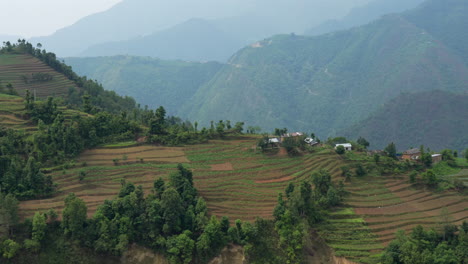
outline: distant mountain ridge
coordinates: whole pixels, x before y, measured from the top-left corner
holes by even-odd
[[[256,124],[269,131],[275,127],[288,127],[294,130],[312,130],[322,137],[333,136],[347,127],[365,118],[389,100],[393,99],[403,92],[417,92],[440,90],[462,93],[468,90],[468,69],[463,59],[450,45],[451,41],[443,38],[435,38],[430,27],[422,28],[410,21],[416,13],[423,12],[425,18],[449,17],[452,12],[468,14],[465,1],[453,0],[451,5],[442,9],[446,16],[433,16],[438,12],[437,7],[446,1],[428,1],[419,8],[401,15],[389,15],[367,25],[349,30],[313,37],[305,37],[293,35],[283,35],[274,37],[245,48],[234,55],[226,66],[219,71],[214,78],[199,90],[179,114],[204,123],[219,119],[219,113],[228,118]],[[466,15],[451,21],[439,20],[439,27],[444,29],[444,24],[459,25],[464,23]],[[468,47],[468,38],[458,37],[461,46]]]
[[[430,91],[411,94],[403,94],[388,102],[370,117],[358,123],[343,131],[342,134],[351,138],[356,138],[361,136],[367,139],[371,144],[371,149],[382,149],[390,142],[394,142],[399,150],[403,151],[412,147],[417,147],[424,145],[434,150],[441,150],[445,148],[455,149],[461,151],[465,149],[468,145],[468,93],[464,94],[456,94],[440,91]]]
[[[220,61],[225,61],[242,46],[247,44],[231,35],[226,31],[221,30],[209,21],[201,19],[190,19],[190,20],[169,29],[154,33],[150,35],[125,41],[106,43],[95,45],[85,50],[81,55],[86,57],[99,56],[111,56],[120,54],[124,55],[147,56],[164,59],[180,59],[192,61],[209,61],[213,60]]]
[[[123,55],[112,53],[98,54],[94,52],[105,50],[104,43],[123,45],[128,41],[137,42],[147,36],[154,34],[162,41],[157,45],[165,45],[161,39],[164,36],[172,36],[172,41],[167,44],[174,45],[174,35],[179,34],[193,35],[197,32],[210,32],[214,26],[230,36],[232,42],[224,40],[223,45],[230,45],[237,43],[236,50],[245,45],[247,41],[252,41],[276,34],[294,32],[302,32],[310,25],[341,14],[346,12],[354,5],[368,0],[330,0],[320,4],[315,1],[294,0],[286,1],[252,0],[200,0],[196,1],[176,0],[124,0],[106,11],[88,16],[69,26],[61,29],[49,36],[37,37],[28,40],[33,43],[40,43],[49,50],[53,50],[58,56],[63,57],[77,56],[93,54],[100,55]],[[198,19],[209,20],[211,25],[206,24],[202,27],[196,27],[193,33],[187,30],[181,31],[177,25],[186,24],[191,24],[191,19]],[[210,34],[200,36],[206,43],[219,41],[222,37],[214,31],[213,40]],[[144,53],[145,48],[137,53],[130,54],[147,56],[152,53]],[[91,48],[95,51],[88,53],[87,49],[97,45],[102,46]],[[113,46],[110,50],[121,51]],[[184,43],[177,43],[177,47],[181,47]],[[174,53],[178,50],[174,48],[170,53]],[[182,56],[174,59],[187,59]],[[133,49],[135,45],[124,49]],[[173,28],[175,32],[168,32]],[[183,42],[183,35],[179,38]],[[204,57],[203,61],[210,60]]]
[[[360,26],[368,23],[379,18],[383,15],[391,13],[398,13],[415,7],[425,0],[374,0],[365,5],[354,8],[344,17],[342,19],[334,20],[329,20],[307,30],[304,34],[314,36],[329,33],[335,31],[349,29],[353,27]]]

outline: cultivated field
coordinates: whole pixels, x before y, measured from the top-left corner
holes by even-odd
[[[53,197],[46,199],[21,202],[21,217],[30,217],[38,210],[53,208],[60,213],[64,206],[63,201],[68,193],[73,192],[86,201],[90,217],[103,201],[115,197],[120,189],[122,178],[144,187],[145,193],[149,193],[155,179],[161,177],[165,180],[171,172],[175,171],[178,163],[182,163],[193,171],[195,186],[206,200],[210,213],[219,216],[227,216],[232,220],[238,219],[252,221],[259,216],[271,220],[278,193],[283,192],[288,183],[307,179],[315,171],[321,169],[329,170],[334,180],[342,180],[340,167],[357,161],[347,161],[329,149],[317,148],[316,152],[298,157],[289,157],[280,153],[275,155],[264,155],[253,150],[256,141],[255,137],[244,136],[229,140],[213,140],[206,144],[175,148],[146,145],[139,145],[129,142],[122,146],[104,147],[84,152],[76,161],[73,168],[55,170],[50,173],[58,185],[58,193]],[[441,222],[440,212],[445,206],[450,214],[450,221],[458,224],[468,219],[468,199],[454,192],[434,193],[428,190],[413,188],[407,181],[407,176],[384,176],[368,175],[361,178],[354,177],[351,182],[346,183],[346,189],[350,194],[346,200],[346,206],[331,215],[331,220],[317,227],[320,233],[335,251],[337,255],[362,263],[375,263],[385,245],[391,240],[398,229],[409,230],[419,224],[426,226],[437,227]],[[80,183],[79,179],[80,170],[87,174]]]
[[[322,234],[335,250],[339,256],[345,256],[349,259],[364,263],[377,263],[382,249],[394,238],[397,230],[401,229],[410,232],[417,224],[438,229],[447,218],[449,222],[459,225],[464,221],[468,220],[468,198],[453,191],[447,191],[438,193],[422,188],[415,188],[408,184],[407,176],[396,177],[392,176],[375,176],[369,175],[362,178],[353,178],[352,182],[346,185],[346,189],[350,194],[346,201],[348,207],[331,215],[332,221],[322,226]],[[442,216],[442,208],[446,208],[449,214],[448,218]]]
[[[33,56],[24,54],[0,54],[0,81],[3,86],[6,86],[9,82],[20,95],[24,95],[25,91],[29,89],[32,95],[36,90],[36,96],[43,98],[49,96],[66,96],[70,87],[76,87],[75,84],[63,75],[57,72]],[[47,80],[34,80],[32,76],[38,74],[46,75],[51,79]]]
[[[60,213],[64,205],[63,201],[68,193],[73,192],[87,202],[89,215],[93,214],[99,204],[116,196],[120,188],[121,179],[125,179],[137,185],[142,185],[147,194],[152,187],[154,180],[160,177],[166,179],[169,174],[176,170],[177,163],[181,163],[192,169],[194,176],[194,182],[201,195],[206,199],[210,213],[220,216],[228,216],[233,220],[237,219],[253,221],[257,216],[271,219],[276,202],[278,193],[283,191],[288,183],[309,177],[311,172],[322,168],[328,169],[337,177],[341,164],[345,162],[328,150],[295,158],[290,158],[286,156],[266,156],[251,149],[255,144],[255,138],[245,137],[236,140],[212,141],[207,144],[175,148],[146,145],[125,147],[108,147],[85,151],[76,161],[74,166],[68,169],[54,170],[50,174],[58,185],[58,193],[53,197],[41,200],[27,201],[21,203],[21,217],[31,217],[35,211],[52,208]],[[80,182],[79,175],[82,170],[86,173],[84,180]]]
[[[5,94],[0,94],[0,125],[7,128],[20,129],[24,130],[28,132],[34,131],[38,128],[29,120],[24,118],[25,112],[25,107],[23,98],[17,96],[13,96]]]

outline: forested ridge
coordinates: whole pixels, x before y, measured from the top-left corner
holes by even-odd
[[[438,91],[428,91],[430,92],[408,93],[404,93],[384,105],[375,113],[368,118],[344,130],[340,133],[351,138],[355,138],[362,136],[375,143],[373,147],[377,149],[382,149],[386,143],[396,138],[399,150],[403,151],[413,146],[419,146],[427,142],[431,142],[430,147],[435,150],[440,150],[447,148],[462,150],[468,145],[468,135],[466,132],[468,128],[468,96],[465,94],[456,94],[448,92]]]
[[[115,56],[111,57],[69,58],[65,58],[66,63],[73,66],[74,71],[87,76],[92,79],[96,79],[103,83],[107,89],[111,89],[119,94],[123,94],[131,96],[142,106],[148,105],[149,108],[156,108],[163,104],[168,113],[177,114],[182,106],[186,104],[192,97],[199,87],[211,79],[214,74],[222,67],[222,63],[212,62],[202,63],[198,62],[170,61],[146,57],[124,56]]]
[[[466,4],[462,1],[452,1],[447,5],[444,0],[424,2],[420,7],[404,13],[387,15],[366,25],[350,29],[313,37],[306,37],[294,34],[274,36],[244,48],[231,57],[230,61],[207,83],[199,89],[190,102],[181,109],[181,114],[205,122],[216,117],[221,109],[229,113],[229,118],[242,119],[270,130],[277,126],[284,126],[297,130],[313,129],[322,137],[332,136],[379,110],[382,105],[404,93],[428,92],[438,90],[461,94],[467,91],[468,68],[461,47],[466,47],[467,39],[461,26],[466,24]],[[399,137],[391,140],[398,141]]]

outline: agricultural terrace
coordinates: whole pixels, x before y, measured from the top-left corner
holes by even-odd
[[[37,130],[37,127],[29,120],[24,118],[25,114],[25,108],[24,99],[20,97],[4,94],[0,94],[0,125],[3,127],[15,129],[21,129],[29,132]]]
[[[335,181],[342,180],[341,167],[357,162],[371,162],[361,155],[353,154],[354,161],[349,161],[336,154],[333,150],[319,147],[315,152],[296,157],[289,157],[281,153],[274,155],[266,155],[254,150],[257,137],[242,136],[235,139],[213,140],[205,144],[174,148],[148,145],[135,145],[137,142],[128,142],[86,151],[68,168],[54,169],[49,173],[58,185],[58,192],[54,197],[38,200],[21,202],[20,209],[21,217],[31,217],[37,209],[45,211],[53,207],[59,214],[64,206],[63,200],[69,192],[73,192],[87,203],[89,216],[93,214],[98,206],[106,200],[116,196],[121,186],[122,179],[141,185],[148,194],[153,185],[154,180],[160,177],[167,179],[169,174],[176,170],[177,163],[182,163],[193,171],[195,186],[207,202],[210,213],[219,216],[228,216],[231,220],[238,219],[252,221],[257,217],[271,219],[273,210],[276,205],[278,193],[283,192],[288,183],[308,179],[315,170],[325,169],[329,171]],[[416,188],[407,183],[408,175],[386,176],[370,173],[362,177],[353,177],[345,186],[350,195],[346,198],[345,206],[330,215],[330,220],[318,226],[319,232],[338,255],[360,263],[376,263],[384,246],[395,237],[395,232],[399,229],[409,231],[418,224],[437,228],[441,222],[441,208],[447,208],[450,222],[459,224],[468,218],[468,199],[456,192],[448,191],[437,193],[421,188]],[[85,176],[80,180],[83,171]]]
[[[195,186],[206,200],[209,208],[210,213],[220,216],[226,215],[233,219],[237,219],[253,221],[257,216],[271,219],[273,210],[276,205],[278,193],[283,191],[287,184],[291,181],[298,181],[309,177],[312,171],[322,169],[330,170],[335,177],[339,177],[339,168],[345,162],[330,150],[325,150],[295,158],[290,158],[286,156],[266,156],[251,149],[255,144],[257,138],[248,136],[233,140],[215,140],[205,144],[175,148],[146,145],[122,147],[105,147],[86,151],[71,165],[67,168],[55,168],[49,173],[58,185],[58,193],[52,197],[45,199],[21,202],[21,217],[31,217],[37,209],[45,211],[53,207],[59,214],[64,206],[64,199],[68,193],[73,192],[79,197],[86,201],[90,217],[104,200],[114,198],[120,189],[122,179],[132,182],[136,185],[142,185],[147,194],[152,187],[154,180],[160,177],[166,180],[170,173],[176,170],[177,163],[181,163],[193,170]],[[85,174],[81,182],[79,176]]]
[[[468,198],[454,191],[448,191],[437,193],[422,188],[415,188],[409,184],[407,176],[377,176],[372,174],[361,178],[354,177],[351,182],[346,184],[346,189],[350,194],[346,201],[347,207],[331,214],[331,221],[321,227],[321,233],[338,256],[344,256],[351,260],[362,263],[378,263],[381,251],[395,236],[396,231],[400,229],[404,230],[408,233],[419,224],[428,227],[439,228],[444,221],[459,225],[464,220],[468,220]],[[448,212],[449,216],[443,216],[442,211],[444,207]]]
[[[34,90],[36,90],[36,96],[43,98],[49,96],[64,96],[68,94],[68,89],[76,86],[75,84],[62,74],[61,74],[31,55],[27,54],[0,54],[0,82],[4,87],[9,83],[11,83],[13,87],[20,95],[24,95],[25,90],[29,89],[32,95]]]

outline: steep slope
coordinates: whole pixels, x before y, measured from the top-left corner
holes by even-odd
[[[81,54],[81,56],[109,56],[123,54],[141,56],[150,56],[165,59],[179,59],[193,61],[204,61],[209,60],[226,61],[240,47],[246,44],[242,38],[236,38],[228,33],[230,31],[224,31],[216,27],[212,22],[200,19],[192,19],[181,24],[166,30],[157,32],[150,35],[125,41],[117,42],[105,43],[90,47]]]
[[[424,145],[436,151],[448,148],[462,150],[468,146],[468,94],[455,94],[439,91],[432,91],[412,94],[403,94],[387,103],[378,110],[375,114],[353,126],[342,134],[352,138],[363,136],[371,142],[371,148],[382,149],[390,142],[394,142],[399,150],[403,150],[413,147]]]
[[[24,41],[20,41],[16,43],[5,43],[0,49],[0,92],[7,92],[11,94],[18,94],[22,96],[26,94],[26,90],[29,90],[32,97],[39,99],[49,97],[62,97],[66,105],[72,108],[79,108],[83,103],[83,96],[87,94],[90,95],[90,102],[98,110],[105,110],[115,113],[119,113],[122,111],[131,111],[135,108],[136,104],[134,99],[128,96],[122,97],[118,95],[113,91],[104,90],[102,85],[84,76],[80,76],[73,72],[72,68],[56,58],[55,54],[38,48],[34,48],[31,43]]]
[[[401,12],[414,7],[423,2],[425,0],[394,0],[390,1],[386,0],[375,0],[365,5],[354,8],[344,17],[338,20],[330,20],[320,24],[307,30],[304,34],[314,36],[340,30],[348,29],[354,27],[363,25],[377,19],[382,15]]]
[[[442,42],[448,47],[455,51],[457,55],[463,59],[466,65],[468,65],[468,32],[466,28],[468,24],[468,2],[464,0],[448,0],[444,1],[436,0],[428,0],[414,10],[404,15],[406,19],[421,28],[425,30]]]
[[[17,92],[22,95],[26,92],[24,91],[28,89],[33,93],[35,90],[37,97],[58,96],[63,96],[68,94],[69,88],[77,87],[75,83],[62,74],[59,73],[43,62],[29,54],[0,54],[0,85],[6,86],[9,82]]]
[[[107,89],[111,89],[122,95],[129,95],[136,99],[142,106],[147,105],[152,108],[156,108],[163,105],[169,114],[177,113],[179,108],[186,103],[190,99],[200,86],[213,77],[222,65],[215,62],[201,63],[177,61],[167,61],[143,57],[117,56],[115,57],[79,58],[67,58],[66,61],[78,73],[87,76],[92,79],[96,79],[104,85]]]
[[[417,92],[438,89],[459,92],[468,91],[468,69],[460,58],[438,40],[426,32],[398,15],[389,15],[377,21],[362,27],[316,37],[301,37],[293,35],[284,35],[274,37],[245,48],[232,57],[229,63],[208,83],[199,90],[180,114],[205,124],[211,120],[219,120],[221,116],[235,120],[242,120],[259,125],[267,130],[277,127],[288,127],[295,130],[313,130],[323,137],[333,135],[337,131],[365,118],[382,104],[406,91]],[[463,23],[464,19],[460,18],[457,23]],[[433,16],[428,11],[425,16]]]

